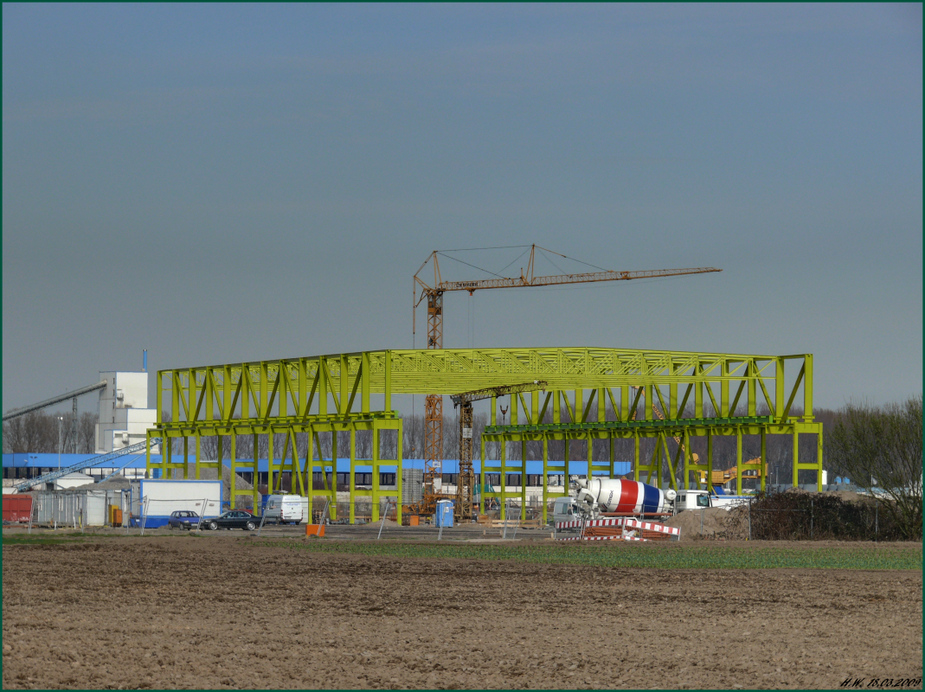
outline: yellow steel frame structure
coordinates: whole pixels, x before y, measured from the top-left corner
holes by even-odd
[[[485,473],[500,471],[503,483],[497,492],[480,494],[481,511],[487,497],[496,497],[504,508],[506,499],[521,499],[521,516],[526,512],[525,483],[518,493],[507,493],[503,484],[506,473],[524,473],[527,460],[506,460],[506,442],[543,440],[543,512],[548,498],[566,494],[546,487],[549,474],[569,473],[569,461],[554,466],[548,459],[548,440],[586,440],[590,459],[592,439],[610,439],[610,460],[590,464],[590,472],[614,475],[613,439],[635,439],[634,478],[660,482],[665,464],[673,484],[677,468],[682,470],[683,485],[696,485],[701,470],[711,477],[713,436],[736,435],[738,464],[742,464],[742,435],[761,435],[762,489],[766,478],[765,437],[769,434],[793,435],[793,483],[800,470],[814,470],[821,491],[822,429],[813,419],[813,355],[770,356],[592,348],[538,348],[534,349],[467,349],[387,350],[159,371],[157,375],[157,426],[148,431],[148,437],[183,438],[183,460],[175,461],[167,443],[160,464],[147,463],[148,470],[160,469],[163,477],[187,476],[190,436],[196,440],[196,479],[203,468],[220,467],[220,462],[201,462],[200,437],[214,435],[231,438],[232,498],[236,471],[256,472],[255,460],[235,460],[236,435],[270,435],[270,473],[292,472],[293,487],[310,497],[320,494],[312,490],[312,471],[329,469],[337,462],[336,446],[330,460],[314,458],[315,445],[300,459],[294,444],[297,433],[331,434],[336,445],[337,431],[350,433],[351,523],[355,498],[369,496],[376,521],[381,498],[401,497],[401,417],[391,409],[392,394],[454,394],[535,380],[547,381],[547,389],[511,397],[510,425],[498,426],[492,399],[491,424],[482,436],[481,488],[486,488]],[[374,432],[372,459],[355,459],[355,434],[365,429]],[[396,459],[379,457],[379,431],[397,430],[398,440]],[[817,459],[806,463],[798,459],[799,434],[817,435]],[[356,466],[373,466],[373,490],[357,490],[354,480]],[[689,454],[691,437],[707,437],[706,463],[693,463]],[[501,463],[492,466],[485,459],[485,442],[501,441]],[[272,434],[285,432],[289,441],[279,461],[273,458]],[[379,472],[396,470],[398,490],[379,489]],[[656,439],[654,455],[640,459],[640,439]],[[684,441],[672,459],[667,440],[676,435]],[[641,401],[646,402],[644,418],[636,420],[631,416]],[[653,418],[651,401],[658,403],[665,420]],[[319,492],[334,501],[334,485]],[[259,498],[256,486],[250,493],[256,506]],[[553,423],[541,423],[550,411]]]

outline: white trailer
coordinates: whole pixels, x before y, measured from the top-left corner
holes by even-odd
[[[140,485],[139,497],[133,509],[133,515],[139,519],[144,519],[144,528],[155,528],[166,525],[170,514],[177,510],[192,510],[204,519],[221,515],[222,480],[176,480],[144,479],[139,481]]]

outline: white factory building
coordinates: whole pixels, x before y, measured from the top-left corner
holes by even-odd
[[[148,408],[148,384],[149,374],[146,370],[138,372],[100,372],[100,382],[106,381],[106,387],[100,390],[99,403],[99,421],[96,427],[96,453],[101,454],[111,452],[145,440],[147,430],[155,426],[157,419],[157,412],[155,408]]]

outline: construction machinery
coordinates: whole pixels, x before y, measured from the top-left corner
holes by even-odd
[[[502,396],[545,389],[548,384],[544,381],[537,381],[514,385],[492,387],[451,395],[454,406],[459,408],[459,470],[457,482],[455,509],[457,516],[468,519],[476,514],[474,494],[475,478],[473,463],[473,413],[472,402]]]
[[[414,276],[413,330],[416,334],[416,308],[427,298],[427,349],[443,349],[443,294],[452,291],[466,291],[471,295],[479,289],[539,287],[594,282],[658,278],[723,271],[712,267],[631,271],[600,270],[593,272],[537,276],[534,271],[536,250],[569,259],[566,255],[534,245],[530,247],[526,271],[521,267],[520,277],[508,277],[495,274],[495,278],[473,280],[443,281],[439,265],[439,251],[433,251]],[[425,397],[423,498],[419,506],[422,514],[431,515],[436,507],[438,480],[442,474],[443,444],[443,410],[442,395],[430,394]],[[425,279],[422,274],[429,263],[433,266],[433,280]]]
[[[706,471],[699,471],[699,485],[707,487],[707,493],[711,495],[717,495],[715,488],[719,487],[725,490],[732,490],[729,485],[735,481],[738,476],[737,467],[725,470],[712,470],[711,475],[711,482],[707,486]],[[761,456],[744,461],[741,466],[753,468],[743,468],[742,475],[743,480],[754,480],[760,482],[762,465]],[[664,416],[655,402],[652,402],[652,409],[655,416],[660,420],[665,420]],[[679,436],[675,435],[673,438],[677,444],[682,456],[685,448]],[[691,459],[695,465],[699,462],[699,455],[691,452]],[[634,388],[637,392],[636,401],[643,395],[643,388]],[[635,419],[635,408],[629,419]]]
[[[578,479],[570,490],[569,498],[557,498],[554,508],[554,524],[557,530],[555,537],[561,540],[680,540],[680,528],[652,521],[672,514],[676,495],[674,490],[663,491],[653,486],[634,481],[598,477]],[[559,530],[565,530],[561,536]]]
[[[736,506],[749,502],[750,498],[739,496],[716,497],[704,490],[683,489],[677,492],[673,490],[663,490],[642,482],[596,477],[578,479],[570,488],[569,496],[555,499],[553,511],[553,522],[595,521],[604,518],[629,517],[646,520],[668,516],[685,511],[718,508],[729,510]]]
[[[734,467],[724,470],[713,470],[711,474],[710,481],[708,488],[712,493],[716,487],[720,487],[726,490],[731,490],[729,484],[734,484],[738,476],[738,467]],[[761,456],[742,462],[742,480],[753,480],[760,482],[762,466],[762,461]],[[706,472],[700,471],[700,485],[706,486]]]
[[[731,490],[729,484],[734,482],[738,475],[737,467],[725,470],[712,470],[711,475],[711,483],[707,485],[705,471],[699,471],[699,485],[707,487],[707,493],[711,495],[717,495],[715,488],[719,487],[725,490]],[[753,468],[742,469],[742,480],[756,480],[760,483],[762,463],[761,457],[756,457],[743,462],[742,467],[748,466]],[[652,409],[655,416],[660,420],[665,420],[664,416],[655,402],[652,402]],[[682,456],[685,448],[679,436],[675,435],[673,438],[677,444]],[[691,459],[695,465],[699,462],[699,455],[691,452]],[[635,388],[637,392],[637,399],[642,396],[643,388]],[[630,418],[635,419],[635,409]]]

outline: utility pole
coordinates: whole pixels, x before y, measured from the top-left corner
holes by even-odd
[[[59,434],[58,447],[58,469],[60,472],[61,466],[61,457],[63,440],[62,436],[63,424],[64,416],[58,416],[58,430]]]

